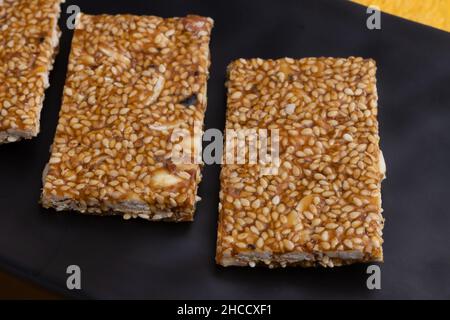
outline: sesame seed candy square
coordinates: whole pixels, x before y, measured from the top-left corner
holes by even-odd
[[[38,135],[40,128],[40,115],[43,104],[45,90],[49,85],[49,73],[52,68],[58,45],[60,33],[57,23],[60,13],[60,6],[63,0],[1,0],[0,5],[0,144],[14,142],[23,139],[29,139]]]
[[[196,162],[172,162],[173,141],[172,135],[176,129],[188,131],[191,138],[183,140],[183,146],[191,152],[190,147],[201,143],[201,134],[195,133],[196,123],[203,124],[207,98],[206,91],[209,63],[209,43],[213,19],[190,15],[179,18],[162,18],[154,16],[114,15],[100,15],[96,16],[81,14],[78,18],[70,55],[63,102],[49,163],[44,172],[44,186],[41,200],[44,207],[52,207],[58,210],[72,210],[99,215],[118,214],[126,219],[138,217],[149,220],[192,221],[196,203],[199,199],[196,194],[201,177],[200,164]]]
[[[226,129],[243,129],[256,128],[277,129],[279,133],[279,157],[277,173],[263,174],[261,163],[243,165],[225,163],[222,167],[218,235],[216,259],[217,263],[224,266],[250,266],[261,265],[270,267],[299,266],[323,266],[330,267],[358,262],[382,261],[382,232],[384,220],[381,214],[381,183],[385,175],[385,165],[379,146],[377,114],[376,67],[374,60],[356,57],[344,58],[308,58],[297,60],[286,58],[277,60],[241,59],[233,62],[228,68],[228,103]]]

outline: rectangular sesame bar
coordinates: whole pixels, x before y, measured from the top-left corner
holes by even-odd
[[[307,267],[320,265],[330,267],[359,262],[382,261],[382,232],[384,220],[381,214],[381,183],[385,175],[385,165],[379,146],[377,114],[376,67],[374,60],[351,57],[347,59],[339,58],[308,58],[297,60],[286,58],[277,60],[241,59],[233,62],[228,69],[228,104],[226,130],[239,129],[265,128],[278,131],[279,162],[275,162],[277,170],[268,175],[261,170],[267,164],[235,164],[224,163],[222,168],[218,235],[216,259],[217,263],[224,266],[248,266],[262,265],[270,267],[299,266]]]
[[[49,85],[49,73],[52,68],[59,41],[60,32],[57,24],[60,13],[60,6],[65,0],[0,0],[0,144],[36,137],[40,129],[40,115],[44,99],[44,91]]]
[[[175,142],[172,135],[178,130],[190,133],[183,142],[186,151],[190,152],[201,143],[201,135],[196,130],[197,124],[203,125],[207,99],[206,92],[209,63],[209,40],[213,23],[212,19],[191,15],[180,18],[162,18],[154,16],[102,15],[95,16],[80,14],[77,20],[70,57],[62,107],[49,163],[44,172],[44,186],[41,200],[44,207],[52,207],[59,211],[66,209],[101,215],[118,214],[127,219],[136,217],[151,220],[193,221],[197,195],[197,188],[201,178],[200,163],[177,161],[172,159]]]

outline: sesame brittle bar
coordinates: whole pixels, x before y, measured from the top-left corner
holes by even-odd
[[[120,214],[126,219],[136,217],[151,220],[193,221],[197,195],[197,188],[201,178],[200,163],[175,163],[171,157],[173,145],[172,134],[177,128],[186,130],[193,136],[190,145],[201,143],[201,134],[195,134],[195,123],[203,123],[207,100],[206,91],[209,63],[209,42],[213,21],[209,18],[189,15],[181,18],[162,18],[153,16],[105,15],[94,16],[81,14],[78,18],[72,46],[62,108],[50,160],[44,173],[43,206],[95,214]]]
[[[57,23],[60,13],[60,5],[65,0],[0,0],[0,144],[12,142],[22,139],[29,139],[38,135],[40,128],[40,115],[44,99],[44,91],[49,85],[49,73],[52,68],[59,40],[60,33]]]
[[[379,146],[377,114],[376,67],[374,60],[351,57],[347,59],[339,58],[308,58],[297,60],[286,58],[277,60],[241,59],[232,63],[228,70],[228,92],[227,129],[264,128],[279,130],[279,165],[277,173],[272,175],[261,175],[261,165],[224,164],[222,168],[218,237],[216,262],[224,266],[265,265],[269,267],[288,266],[314,266],[319,265],[331,267],[357,262],[382,261],[382,232],[384,220],[381,214],[381,183],[385,175],[385,165]]]

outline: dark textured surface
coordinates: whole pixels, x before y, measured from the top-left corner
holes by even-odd
[[[70,1],[63,7],[76,2],[85,13],[127,13],[177,16],[193,13],[212,17],[215,21],[211,46],[212,61],[206,127],[223,129],[225,116],[225,75],[227,63],[238,57],[276,58],[286,56],[297,58],[312,56],[361,56],[374,58],[378,65],[379,114],[381,142],[388,168],[388,178],[383,184],[383,200],[386,220],[385,233],[385,262],[382,266],[382,291],[369,291],[366,287],[366,266],[360,265],[331,269],[282,269],[276,270],[217,267],[214,262],[219,184],[219,166],[206,166],[199,194],[203,199],[198,208],[195,222],[174,224],[137,221],[126,222],[117,217],[92,217],[75,214],[57,214],[38,205],[41,184],[40,175],[49,157],[48,151],[55,131],[72,35],[65,26],[66,14],[62,15],[63,36],[42,115],[42,132],[36,140],[0,146],[0,267],[70,296],[101,298],[360,298],[450,298],[450,213],[448,208],[450,172],[450,34],[383,14],[381,31],[367,31],[365,8],[345,1],[193,1],[92,0],[88,1]],[[82,292],[65,290],[66,266],[77,263],[82,269]]]

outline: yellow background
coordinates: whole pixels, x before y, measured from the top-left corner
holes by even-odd
[[[387,13],[392,14],[424,24],[450,32],[450,0],[351,0],[354,2],[368,6],[371,5],[376,5],[383,11]]]

